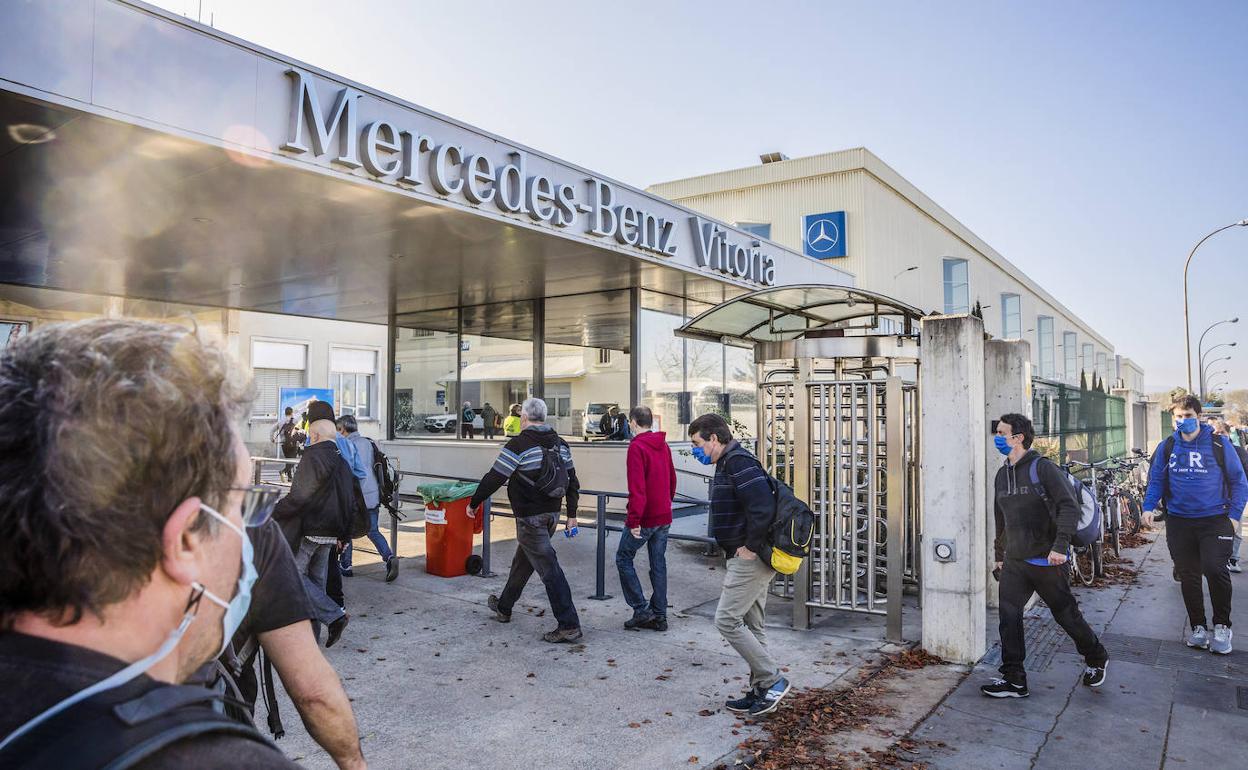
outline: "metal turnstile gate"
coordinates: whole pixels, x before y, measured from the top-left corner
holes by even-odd
[[[770,473],[790,484],[808,500],[817,520],[810,558],[798,575],[777,580],[775,591],[794,598],[794,626],[807,628],[811,609],[833,609],[888,615],[890,638],[900,638],[900,602],[904,583],[918,584],[921,519],[918,502],[918,387],[895,376],[851,379],[828,372],[785,369],[768,372],[760,387],[760,456]]]

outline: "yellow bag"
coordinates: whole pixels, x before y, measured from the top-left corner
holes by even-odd
[[[773,547],[770,559],[771,567],[780,574],[789,575],[796,573],[800,567],[802,561],[802,557],[794,556],[783,551],[777,548]]]

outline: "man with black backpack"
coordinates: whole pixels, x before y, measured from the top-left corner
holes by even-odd
[[[728,701],[725,705],[728,710],[758,716],[774,711],[792,687],[767,649],[765,635],[765,607],[770,586],[777,574],[772,565],[772,546],[768,535],[776,514],[776,496],[768,476],[757,459],[735,440],[726,421],[719,414],[705,414],[695,419],[688,427],[694,457],[704,465],[715,464],[715,474],[711,484],[710,526],[712,535],[728,557],[725,577],[714,621],[722,636],[747,663],[750,669],[750,690],[741,698]]]
[[[1001,677],[980,688],[983,695],[994,698],[1021,698],[1029,696],[1024,665],[1026,655],[1023,616],[1025,607],[1032,594],[1037,593],[1086,661],[1082,684],[1096,688],[1104,684],[1109,654],[1086,621],[1071,590],[1068,571],[1069,548],[1081,516],[1081,507],[1068,477],[1061,468],[1032,449],[1035,436],[1033,422],[1021,414],[1005,414],[996,423],[994,441],[997,450],[1007,458],[995,477],[994,517],[996,522],[995,571],[1000,582],[999,621],[1002,654]]]
[[[362,465],[369,471],[360,482],[363,501],[368,513],[369,523],[368,537],[376,549],[386,567],[385,582],[392,582],[397,578],[399,564],[388,543],[379,530],[379,517],[381,493],[381,484],[389,470],[385,466],[384,455],[381,463],[377,462],[378,448],[372,440],[359,433],[357,419],[352,415],[344,415],[335,422],[340,434],[356,448]],[[352,545],[349,541],[344,548],[340,557],[340,569],[343,576],[349,577],[353,575],[352,562]]]
[[[1150,513],[1163,503],[1166,511],[1166,539],[1180,584],[1191,632],[1186,641],[1187,646],[1226,655],[1232,651],[1231,618],[1232,586],[1228,565],[1231,557],[1234,534],[1248,500],[1248,483],[1243,466],[1230,441],[1200,423],[1201,401],[1189,394],[1177,400],[1171,408],[1176,432],[1161,444],[1153,457],[1143,509]],[[1213,634],[1207,629],[1202,576],[1208,584],[1213,613]]]
[[[288,460],[297,459],[302,443],[307,437],[297,426],[292,407],[285,407],[284,418],[275,425],[270,434],[270,439],[273,443],[278,444],[281,457]],[[288,463],[283,463],[279,476],[289,482],[293,481],[293,466]]]
[[[543,635],[542,640],[553,643],[573,642],[582,638],[579,618],[566,577],[559,563],[551,539],[556,530],[561,506],[566,497],[567,522],[564,531],[569,538],[577,533],[576,511],[579,499],[579,484],[569,447],[545,421],[547,414],[545,401],[531,397],[522,404],[522,422],[520,435],[507,441],[490,471],[485,474],[470,502],[471,515],[481,515],[481,505],[506,483],[508,498],[515,517],[517,547],[506,584],[500,596],[490,595],[488,603],[497,621],[510,622],[514,606],[534,570],[541,576],[558,628]]]

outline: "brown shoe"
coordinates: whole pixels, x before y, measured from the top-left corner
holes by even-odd
[[[503,612],[499,607],[499,598],[495,595],[489,595],[487,601],[487,605],[494,614],[494,618],[501,623],[511,623],[511,613]]]
[[[565,643],[580,640],[583,636],[581,629],[579,628],[564,629],[560,628],[550,632],[543,634],[542,639],[547,642],[552,643]]]

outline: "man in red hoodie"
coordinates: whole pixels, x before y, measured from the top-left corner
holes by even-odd
[[[676,475],[665,433],[653,431],[653,414],[647,406],[636,406],[630,411],[629,420],[633,435],[627,454],[627,476],[629,496],[625,531],[621,535],[616,556],[622,590],[634,616],[624,624],[626,629],[635,630],[642,628],[664,631],[668,628],[666,616],[666,593],[667,583],[665,553],[672,516],[672,501],[676,493]],[[634,558],[643,544],[647,548],[650,567],[649,572],[653,594],[647,603],[634,566]]]

